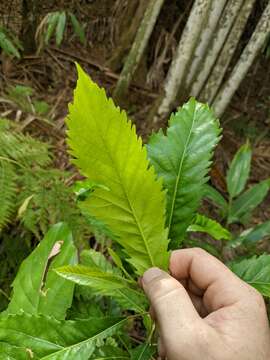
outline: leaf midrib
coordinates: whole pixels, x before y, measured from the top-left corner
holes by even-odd
[[[131,299],[125,294],[121,291],[124,289],[116,289],[118,293],[120,293],[122,297],[123,297],[133,304],[134,304],[134,308],[137,308],[138,311],[139,309],[142,313],[145,312],[145,309],[141,307],[135,302]],[[139,292],[130,288],[131,291],[132,289],[135,293],[140,294]]]
[[[126,322],[128,318],[126,318],[109,327],[95,335],[85,340],[81,341],[77,343],[66,347],[62,347],[59,351],[55,351],[55,352],[45,356],[46,357],[42,357],[41,360],[44,360],[52,358],[50,357],[56,354],[57,356],[62,353],[68,351],[73,350],[71,349],[78,346],[82,346],[86,343],[89,342],[93,342],[103,335],[105,332],[105,337],[107,332],[115,328],[116,327],[120,326],[120,324]]]
[[[176,179],[175,185],[173,193],[171,210],[170,213],[169,217],[168,226],[169,234],[171,230],[172,221],[175,207],[175,204],[177,192],[180,179],[180,176],[182,172],[182,169],[186,153],[189,141],[190,141],[191,135],[192,133],[195,120],[196,108],[194,108],[193,115],[192,123],[187,139],[185,143],[184,149],[180,163],[180,164],[178,172]]]
[[[144,355],[146,350],[147,350],[148,344],[146,343],[143,349],[142,350],[142,351],[139,358],[137,359],[140,360],[141,360],[143,355]]]
[[[101,139],[103,143],[107,153],[113,165],[113,167],[118,178],[119,182],[120,185],[123,191],[129,207],[130,209],[136,225],[143,240],[145,248],[147,252],[152,266],[155,266],[154,259],[153,261],[152,255],[148,246],[146,238],[138,220],[136,213],[131,203],[127,192],[121,177],[118,169],[113,158],[112,159],[111,153],[108,148],[107,143],[104,138],[102,132],[99,128],[96,121],[95,120],[96,127],[98,131],[100,134]],[[133,135],[132,133],[131,136]],[[136,141],[137,143],[137,138]]]

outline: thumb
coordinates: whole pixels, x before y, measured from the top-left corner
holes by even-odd
[[[142,285],[146,294],[149,299],[157,320],[161,337],[167,349],[174,347],[179,348],[180,342],[184,342],[187,340],[187,336],[191,336],[194,328],[194,331],[201,320],[187,292],[181,283],[167,273],[157,268],[151,268],[144,273],[142,280]]]

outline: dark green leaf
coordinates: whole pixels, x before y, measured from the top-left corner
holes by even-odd
[[[192,99],[171,116],[166,136],[162,131],[151,136],[148,147],[148,155],[151,162],[154,166],[159,177],[163,178],[164,187],[167,189],[167,225],[169,229],[169,238],[171,238],[171,248],[177,248],[184,237],[186,230],[195,214],[203,195],[203,185],[208,179],[207,174],[210,166],[214,148],[219,139],[220,131],[219,124],[213,113],[208,106],[197,102]]]
[[[250,170],[251,158],[252,154],[249,142],[240,147],[233,159],[232,163],[230,165],[226,178],[228,190],[231,198],[233,198],[240,194],[244,189],[248,179]]]
[[[250,215],[253,210],[264,200],[269,190],[270,180],[265,180],[255,185],[241,195],[235,200],[233,202],[229,213],[228,220],[228,224],[236,222],[245,223],[245,218]]]
[[[262,255],[258,257],[255,256],[249,259],[246,259],[238,262],[234,262],[230,264],[231,270],[243,280],[254,287],[263,295],[270,298],[270,255]]]

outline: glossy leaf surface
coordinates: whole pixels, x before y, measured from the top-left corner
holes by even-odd
[[[203,186],[208,179],[207,174],[210,166],[214,148],[219,139],[220,133],[219,124],[213,113],[208,106],[197,102],[192,99],[171,116],[166,135],[161,131],[151,136],[148,146],[148,155],[158,174],[163,180],[167,193],[167,225],[169,229],[169,236],[171,240],[171,248],[177,248],[184,236],[185,232],[197,210],[203,195]]]

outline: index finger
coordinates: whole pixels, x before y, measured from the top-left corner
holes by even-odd
[[[219,309],[223,307],[232,305],[239,301],[244,300],[247,296],[247,292],[252,292],[253,290],[249,285],[245,283],[234,274],[219,260],[202,249],[196,248],[188,249],[177,250],[172,253],[170,261],[170,270],[172,276],[179,280],[191,279],[195,286],[204,291],[203,300],[206,309],[211,312]]]

